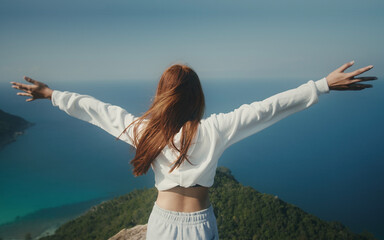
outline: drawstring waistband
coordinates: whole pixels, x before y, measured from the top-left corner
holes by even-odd
[[[154,214],[161,218],[170,223],[189,224],[197,224],[202,222],[209,221],[212,217],[214,218],[213,208],[212,205],[208,208],[200,211],[194,212],[180,212],[172,211],[160,208],[155,202],[152,212],[152,214]]]

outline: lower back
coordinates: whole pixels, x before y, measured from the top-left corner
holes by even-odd
[[[200,186],[196,187],[192,187],[186,188],[178,186],[171,189],[163,191],[159,191],[156,203],[159,207],[170,211],[185,212],[194,212],[206,209],[210,206],[209,200],[209,196],[208,192],[209,188]]]

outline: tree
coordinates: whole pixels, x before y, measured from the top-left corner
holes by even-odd
[[[27,233],[25,236],[25,240],[32,240],[32,237],[30,233]]]

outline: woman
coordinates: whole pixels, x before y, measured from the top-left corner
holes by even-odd
[[[173,65],[164,72],[159,82],[154,100],[148,111],[140,118],[135,117],[119,107],[106,104],[88,96],[53,90],[43,83],[24,77],[31,85],[13,82],[13,88],[21,90],[17,95],[30,97],[27,101],[43,98],[51,99],[53,105],[58,107],[70,115],[99,126],[111,134],[135,147],[136,153],[132,162],[134,175],[138,176],[146,173],[151,166],[155,174],[155,179],[158,195],[148,222],[147,239],[218,239],[216,221],[208,196],[208,189],[213,183],[217,162],[224,150],[232,144],[265,128],[291,114],[309,107],[318,101],[318,96],[332,90],[359,90],[372,86],[357,82],[377,79],[373,77],[355,77],[371,69],[374,66],[368,66],[349,73],[343,72],[353,65],[353,61],[343,65],[324,78],[315,82],[311,81],[296,88],[273,96],[263,101],[241,106],[232,112],[225,114],[214,114],[206,119],[202,119],[204,111],[204,95],[197,74],[189,67],[182,65]]]

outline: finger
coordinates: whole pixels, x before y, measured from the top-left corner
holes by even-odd
[[[372,88],[373,86],[369,84],[347,84],[349,85],[345,85],[333,86],[329,89],[334,90],[341,91],[350,90],[362,90],[366,88]]]
[[[36,85],[38,84],[38,81],[32,79],[26,76],[24,76],[24,78],[26,81]]]
[[[27,85],[18,83],[13,85],[12,84],[12,88],[13,88],[24,91],[28,91],[30,90],[29,85]]]
[[[373,86],[369,84],[352,84],[348,86],[348,90],[362,90],[366,88],[372,88]]]
[[[361,78],[353,79],[351,82],[351,83],[362,82],[368,81],[377,80],[377,77],[359,77]]]
[[[361,74],[367,71],[368,71],[374,67],[372,65],[368,65],[370,66],[367,66],[363,68],[358,69],[350,73],[348,74],[353,77]]]
[[[337,69],[338,72],[344,72],[347,68],[351,67],[354,63],[354,61],[352,61],[347,63],[346,63],[342,65],[342,66]]]
[[[29,93],[22,92],[18,92],[17,95],[22,96],[26,96],[33,97],[33,95]]]
[[[26,85],[21,83],[16,82],[11,82],[12,86],[17,86]]]
[[[29,102],[35,100],[34,98],[25,99],[27,100],[25,101]]]

